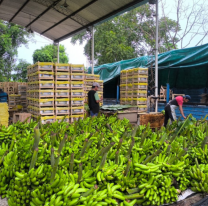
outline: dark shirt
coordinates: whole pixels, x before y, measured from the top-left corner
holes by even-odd
[[[88,92],[88,102],[90,110],[91,111],[95,114],[99,112],[99,103],[97,103],[95,99],[95,95],[96,91],[92,90]]]

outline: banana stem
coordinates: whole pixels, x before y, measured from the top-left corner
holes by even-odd
[[[127,167],[126,167],[124,175],[127,176],[129,172],[132,160],[131,162],[131,159],[129,159],[127,165]]]
[[[40,138],[40,130],[38,129],[34,129],[34,140],[33,149],[34,151],[36,147],[37,149],[39,144]]]
[[[54,167],[55,158],[54,155],[54,148],[51,148],[51,166]]]
[[[102,158],[99,169],[103,169],[103,167],[104,167],[107,156],[107,153],[105,153]]]
[[[81,182],[82,176],[82,168],[83,164],[81,163],[79,164],[78,177],[78,182],[77,180],[78,183]]]
[[[119,162],[119,151],[117,151],[115,157],[115,164],[117,164],[118,166]]]
[[[50,183],[52,183],[54,181],[55,177],[58,167],[60,157],[59,155],[56,159],[55,157],[54,167],[52,169],[51,178]]]
[[[33,150],[33,155],[31,161],[29,171],[33,168],[34,168],[37,158],[38,154],[38,148],[35,148],[34,152]]]
[[[73,174],[74,160],[74,153],[71,154],[70,163],[70,173]]]
[[[127,158],[131,157],[130,156],[135,143],[135,139],[133,138],[132,137],[132,141],[130,145],[129,149],[127,153]]]
[[[161,153],[161,150],[158,150],[150,156],[148,157],[147,158],[144,162],[143,164],[147,164],[149,162],[154,158]]]
[[[111,142],[108,146],[105,147],[102,154],[109,153],[107,152],[111,149],[110,148],[114,146],[115,142]]]
[[[95,139],[90,139],[87,144],[86,148],[86,152],[88,152],[90,147],[94,140]]]
[[[145,131],[142,135],[140,145],[140,149],[143,145],[146,137],[146,132]]]
[[[96,163],[97,160],[102,153],[104,149],[104,147],[102,147],[94,158],[92,162],[92,166],[94,167]]]
[[[84,157],[83,156],[85,152],[87,147],[88,139],[85,139],[85,141],[80,154],[80,157]]]
[[[111,127],[107,122],[106,125],[106,126],[111,132],[112,134],[113,131]]]
[[[123,139],[120,139],[117,147],[117,150],[120,150],[121,147],[123,142]]]
[[[132,137],[133,138],[134,138],[136,134],[138,129],[138,125],[137,124],[134,128],[134,130],[133,130],[131,135]]]
[[[68,139],[68,135],[66,133],[63,139],[62,139],[58,149],[58,154],[61,154],[63,148],[65,144],[67,139]]]
[[[98,143],[97,148],[100,149],[102,142],[104,134],[102,132]]]

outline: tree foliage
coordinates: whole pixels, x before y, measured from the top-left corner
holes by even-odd
[[[133,58],[140,56],[152,54],[154,52],[155,44],[155,29],[156,31],[155,22],[155,16],[154,18],[155,11],[154,7],[148,4],[142,6],[116,17],[112,20],[106,22],[100,25],[96,26],[94,35],[95,39],[95,59],[99,65],[106,63],[110,63],[122,60]],[[160,32],[159,43],[159,52],[162,52],[165,48],[165,50],[169,50],[175,48],[170,37],[170,33],[175,31],[176,29],[180,30],[181,29],[177,22],[167,17],[159,18],[159,28]],[[86,55],[90,61],[91,51],[91,33],[88,31],[75,35],[71,41],[74,45],[77,41],[81,44],[87,41],[84,50],[85,55]]]
[[[13,81],[20,82],[26,82],[27,80],[27,67],[31,64],[26,61],[22,59],[20,59],[18,65],[15,66],[13,70],[14,70],[15,74],[12,74],[12,77]]]
[[[29,33],[28,33],[26,29],[13,23],[10,23],[0,20],[0,69],[1,67],[0,74],[0,81],[8,81],[11,79],[12,73],[13,68],[15,64],[15,59],[17,55],[17,49],[22,45],[27,45],[29,39],[33,36]]]
[[[57,57],[58,49],[56,45],[50,44],[52,45],[47,45],[43,47],[40,49],[35,50],[33,54],[33,62],[35,63],[39,61],[40,62],[57,62]],[[65,45],[59,45],[59,62],[62,63],[68,63],[69,61],[68,55],[66,54],[66,50],[64,46]]]

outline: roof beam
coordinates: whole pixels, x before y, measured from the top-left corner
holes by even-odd
[[[132,2],[112,12],[106,15],[99,19],[95,20],[95,21],[88,24],[76,30],[61,37],[53,41],[55,42],[59,42],[64,40],[80,32],[85,29],[87,29],[87,28],[97,24],[100,22],[101,22],[119,13],[126,10],[128,8],[133,7],[135,6],[136,8],[137,4],[143,3],[141,2],[146,2],[146,0],[136,0]]]
[[[0,0],[0,6],[2,4],[4,0]]]
[[[31,22],[27,25],[26,24],[26,28],[30,26],[31,25],[46,13],[53,7],[57,5],[61,0],[56,0],[58,1],[53,2],[50,6],[39,15]]]
[[[52,26],[41,33],[42,36],[43,34],[57,26],[66,20],[77,14],[79,12],[88,7],[92,4],[98,1],[99,0],[93,0],[83,6],[82,7],[71,14],[67,16],[63,19]]]
[[[21,7],[14,15],[9,21],[10,22],[15,18],[24,7],[28,4],[30,0],[26,0],[25,2]]]

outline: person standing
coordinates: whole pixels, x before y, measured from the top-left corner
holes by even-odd
[[[8,102],[8,94],[1,89],[0,90],[0,103],[3,103]]]
[[[96,82],[94,82],[92,86],[92,88],[88,93],[88,105],[90,109],[90,116],[93,117],[98,115],[99,111],[99,103],[103,100],[102,96],[100,99],[97,92],[99,87],[101,86]]]
[[[180,111],[180,112],[184,119],[186,119],[186,118],[183,111],[183,103],[187,103],[192,98],[188,95],[184,95],[186,96],[178,96],[172,100],[170,100],[168,104],[165,107],[165,116],[164,125],[166,128],[169,119],[171,119],[172,122],[176,120],[176,115],[175,110],[178,106]]]

